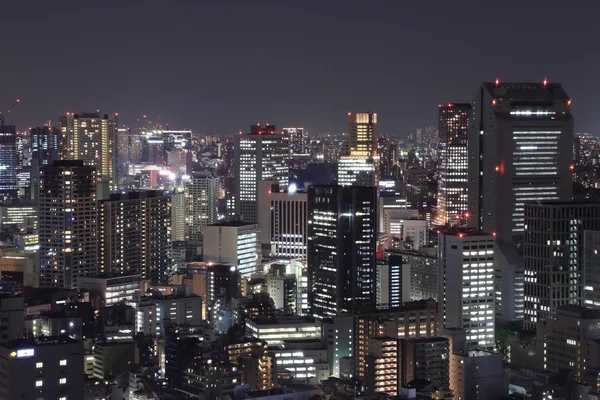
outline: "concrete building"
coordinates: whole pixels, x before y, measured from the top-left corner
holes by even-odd
[[[261,247],[264,254],[275,257],[306,259],[307,249],[307,192],[298,190],[294,184],[287,187],[281,187],[277,181],[263,181],[259,183],[258,198],[258,222],[261,229]]]
[[[94,378],[104,380],[115,378],[124,373],[129,373],[135,364],[135,344],[132,342],[108,342],[106,343],[96,343],[93,350],[94,362],[93,372]]]
[[[8,204],[0,205],[0,228],[11,231],[26,230],[30,229],[34,230],[38,230],[38,209],[35,205],[18,203],[16,204]]]
[[[132,274],[130,275],[108,275],[88,276],[80,278],[80,287],[89,291],[90,295],[90,301],[96,298],[100,299],[104,306],[111,306],[118,303],[124,299],[131,302],[135,301],[137,296],[139,296],[141,291],[141,274]]]
[[[399,382],[405,384],[415,379],[425,379],[431,382],[440,389],[448,389],[450,384],[449,371],[450,368],[449,339],[441,337],[432,337],[420,339],[405,339],[399,341],[399,349],[398,353],[399,361]]]
[[[225,264],[229,264],[236,267],[241,278],[247,278],[258,270],[257,269],[261,262],[260,241],[260,229],[258,224],[238,221],[229,221],[206,226],[204,230],[203,255],[204,261]]]
[[[216,223],[218,219],[217,203],[219,192],[219,178],[215,177],[210,171],[194,171],[188,181],[186,182],[184,191],[185,195],[185,236],[186,240],[202,242],[204,227]]]
[[[471,216],[468,220],[469,225],[490,233],[495,232],[500,243],[520,243],[525,229],[524,204],[529,201],[552,200],[570,200],[572,196],[572,174],[570,168],[573,161],[573,117],[570,110],[571,100],[559,83],[506,83],[497,81],[483,83],[477,92],[473,104],[473,117],[468,135],[469,173],[468,197]]]
[[[468,133],[472,111],[472,106],[468,103],[439,105],[439,141],[438,148],[439,170],[436,225],[456,224],[461,221],[468,210]]]
[[[22,296],[20,296],[9,294],[0,294],[0,314],[2,317],[0,320],[0,343],[4,344],[24,338],[24,320],[25,316],[24,311],[24,300]]]
[[[0,165],[4,166],[0,172],[0,201],[15,200],[18,198],[18,191],[19,189],[17,177],[17,168],[18,164],[17,149],[17,137],[15,125],[4,125],[4,117],[0,121]]]
[[[81,398],[84,391],[84,377],[83,373],[84,357],[83,343],[66,337],[47,337],[43,338],[14,340],[8,345],[0,346],[0,399],[36,399],[40,398],[64,400]]]
[[[450,375],[451,379],[450,386],[454,393],[454,399],[459,400],[475,399],[490,400],[500,400],[508,397],[509,379],[508,373],[504,369],[502,357],[500,354],[481,350],[471,350],[464,354],[453,354],[450,358]]]
[[[296,340],[303,341],[311,339],[322,340],[322,322],[310,318],[288,317],[280,317],[275,320],[265,321],[258,319],[246,319],[246,336],[253,337],[264,341],[270,345],[280,345],[285,341],[291,342]]]
[[[57,161],[40,169],[39,215],[40,275],[39,283],[41,287],[76,288],[79,276],[96,275],[99,267],[97,247],[98,240],[97,231],[96,174],[95,166],[87,166],[80,160],[70,160],[68,161]]]
[[[197,326],[201,324],[203,312],[202,303],[202,298],[198,296],[176,295],[168,295],[166,296],[155,296],[142,298],[136,312],[136,332],[141,332],[146,335],[160,337],[164,336],[165,320],[169,320],[171,324]]]
[[[494,237],[474,229],[452,228],[439,235],[438,259],[439,265],[438,275],[439,281],[439,306],[440,328],[461,328],[466,330],[469,348],[493,348],[495,344],[495,299],[494,276]]]
[[[263,128],[259,125],[253,125],[249,134],[235,135],[235,206],[236,214],[243,220],[249,223],[258,223],[258,182],[265,180],[276,180],[283,187],[287,187],[289,182],[289,144],[287,136],[278,134],[275,126],[266,124]]]
[[[536,335],[543,344],[544,352],[544,361],[543,368],[556,372],[566,369],[574,371],[577,380],[597,385],[600,374],[600,328],[600,311],[573,305],[563,305],[557,307],[555,313],[547,318],[544,322],[538,323]]]
[[[309,298],[312,315],[319,318],[325,318],[341,312],[348,312],[368,304],[375,305],[376,256],[375,252],[377,221],[376,217],[377,195],[377,187],[337,186],[324,185],[308,187],[308,276]]]
[[[523,260],[523,256],[521,252],[511,244],[496,243],[495,252],[495,296],[496,320],[505,322],[523,320],[524,314],[524,290],[525,281]]]
[[[0,252],[0,279],[4,280],[21,282],[24,286],[33,287],[37,287],[39,283],[39,255],[34,251],[15,249],[2,249]]]
[[[59,155],[61,160],[82,160],[86,166],[96,167],[98,181],[103,183],[99,186],[111,190],[116,189],[117,181],[117,121],[116,116],[112,118],[105,114],[95,113],[82,113],[77,114],[69,113],[60,118],[60,126]]]
[[[98,202],[98,251],[100,267],[100,273],[115,274],[140,274],[142,278],[156,282],[165,278],[171,265],[171,198],[162,191],[142,191],[138,192],[120,193],[111,194],[109,198]]]
[[[600,231],[584,231],[584,238],[583,270],[584,276],[584,306],[595,309],[600,309]]]
[[[428,235],[428,221],[420,219],[414,219],[406,219],[403,221],[402,238],[405,245],[414,250],[417,250],[429,244]]]
[[[328,352],[321,340],[315,340],[287,340],[282,343],[282,348],[273,351],[278,373],[290,373],[294,380],[318,384],[330,377],[330,372],[328,356]]]
[[[523,248],[525,276],[524,293],[524,328],[529,329],[535,328],[536,324],[548,318],[559,305],[584,305],[584,230],[600,230],[600,202],[584,201],[545,201],[525,204],[525,222],[527,226]]]
[[[378,166],[375,159],[362,156],[357,156],[348,155],[344,156],[341,156],[338,161],[337,183],[342,186],[376,186],[377,182],[377,176]]]

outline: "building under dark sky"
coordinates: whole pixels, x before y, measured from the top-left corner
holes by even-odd
[[[105,113],[120,112],[120,123],[135,127],[143,114],[151,115],[153,121],[172,122],[174,128],[190,128],[203,133],[245,131],[248,121],[305,127],[308,133],[347,130],[343,115],[352,110],[375,110],[379,115],[379,134],[407,134],[414,126],[435,125],[438,103],[469,101],[479,82],[492,80],[540,82],[546,76],[553,82],[561,82],[573,98],[577,121],[576,132],[596,132],[598,121],[596,106],[600,83],[596,69],[600,56],[595,50],[600,31],[597,21],[600,3],[592,1],[567,3],[559,0],[542,0],[493,2],[470,0],[455,2],[414,2],[382,1],[367,5],[364,1],[284,2],[273,0],[211,2],[189,1],[166,2],[155,0],[85,2],[70,0],[55,2],[36,0],[26,2],[12,1],[3,4],[0,22],[4,32],[10,33],[1,44],[5,60],[0,69],[0,110],[19,97],[22,101],[6,122],[21,128],[37,126],[64,113],[99,110]],[[107,29],[107,20],[114,29]]]

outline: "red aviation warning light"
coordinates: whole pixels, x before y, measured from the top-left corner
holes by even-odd
[[[496,99],[492,99],[492,105],[496,105]]]
[[[570,98],[567,102],[567,106],[570,106],[572,101]]]
[[[572,172],[574,169],[574,165],[570,165],[569,168]]]
[[[546,87],[548,83],[547,78],[544,78],[543,82],[543,86]]]
[[[499,86],[499,82],[500,84],[499,78],[496,78],[495,83],[496,86]]]
[[[458,235],[461,240],[464,236],[464,233],[459,233],[459,235]]]

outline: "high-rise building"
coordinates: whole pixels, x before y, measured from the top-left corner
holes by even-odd
[[[40,181],[38,223],[40,247],[40,277],[39,282],[41,287],[78,288],[79,276],[98,274],[97,238],[96,168],[87,166],[80,160],[68,160],[66,161],[56,161],[51,165],[42,167],[40,171]]]
[[[117,122],[116,117],[112,118],[105,114],[95,113],[82,113],[78,114],[68,113],[60,119],[60,129],[61,133],[59,151],[61,159],[83,160],[86,166],[96,166],[98,180],[107,184],[111,190],[115,188],[117,181]]]
[[[46,125],[42,127],[31,128],[29,132],[31,151],[31,182],[33,187],[32,192],[34,198],[37,198],[37,194],[39,183],[39,168],[43,166],[52,164],[53,161],[59,159],[58,152],[59,145],[60,131],[58,128]]]
[[[377,157],[377,114],[373,113],[349,113],[349,134],[348,149],[350,155],[368,157]]]
[[[297,189],[295,183],[287,187],[282,187],[275,181],[263,181],[259,183],[258,200],[258,220],[261,230],[261,245],[263,253],[277,257],[306,259],[307,239],[307,191]]]
[[[486,232],[496,233],[498,241],[508,243],[521,242],[524,229],[524,203],[528,201],[551,200],[572,200],[572,175],[570,169],[573,159],[573,118],[570,111],[571,101],[561,85],[556,83],[504,83],[496,81],[483,83],[474,100],[472,122],[468,140],[469,168],[468,209],[471,214],[469,224]]]
[[[171,212],[172,234],[172,242],[182,242],[186,240],[185,230],[186,224],[186,205],[185,190],[178,188],[171,193]]]
[[[376,243],[377,221],[376,217],[377,187],[361,187],[324,185],[308,187],[308,256],[309,300],[312,316],[323,318],[335,315],[341,312],[350,312],[358,307],[370,304],[375,306],[376,254]]]
[[[349,119],[349,131],[347,147],[345,153],[338,161],[338,185],[373,186],[377,187],[379,179],[379,161],[376,126],[377,128],[377,114],[371,113],[348,113]]]
[[[202,241],[204,227],[208,225],[216,223],[218,219],[217,206],[217,202],[219,194],[219,178],[215,177],[210,171],[194,171],[184,188],[185,196],[186,215],[185,222],[185,235],[187,240],[194,241]]]
[[[283,128],[283,134],[287,136],[289,140],[289,145],[290,155],[306,154],[307,153],[305,145],[305,135],[304,128],[298,127],[294,128]]]
[[[439,268],[438,272],[439,286],[438,302],[440,323],[440,328],[461,328],[467,332],[467,342],[470,348],[491,348],[495,346],[495,317],[494,254],[495,240],[493,236],[482,233],[474,229],[459,228],[455,227],[442,233],[439,237],[438,258]]]
[[[388,138],[380,138],[378,141],[378,152],[380,159],[380,177],[387,179],[393,179],[397,178],[398,172],[398,144]]]
[[[287,187],[289,180],[289,146],[288,137],[277,133],[275,126],[266,124],[263,128],[259,125],[253,125],[249,134],[235,136],[235,204],[236,214],[243,220],[250,223],[258,222],[258,209],[257,200],[258,182],[264,180],[277,180],[282,187]]]
[[[4,125],[3,120],[0,120],[0,201],[14,200],[18,198],[17,166],[17,140],[16,129],[14,125]]]
[[[168,270],[171,266],[171,198],[160,191],[142,191],[123,194],[119,193],[111,194],[109,198],[98,201],[98,251],[100,272],[119,275],[137,273],[141,274],[142,279],[149,280],[155,282],[165,278]]]
[[[525,204],[525,235],[523,247],[525,283],[524,288],[524,328],[533,329],[536,323],[545,320],[555,311],[556,307],[568,304],[582,306],[584,302],[584,230],[600,230],[600,202],[584,201],[546,201]]]
[[[600,231],[585,231],[584,236],[584,257],[583,261],[584,281],[584,306],[596,309],[600,309]]]
[[[468,210],[468,159],[467,146],[468,132],[472,110],[471,104],[448,104],[439,106],[439,143],[438,148],[439,172],[437,202],[437,214],[436,225],[444,225],[459,221],[464,218]]]
[[[247,278],[256,273],[257,269],[261,262],[260,241],[260,229],[257,224],[247,223],[239,221],[228,221],[211,225],[207,225],[204,229],[203,258],[206,262],[226,263],[237,268],[240,278]]]

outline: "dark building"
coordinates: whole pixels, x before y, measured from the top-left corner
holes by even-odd
[[[471,104],[448,104],[439,106],[439,142],[438,146],[439,168],[437,203],[437,212],[436,225],[445,225],[451,222],[460,221],[468,209],[468,154],[467,147],[468,131],[472,109]]]
[[[570,110],[571,100],[559,83],[504,83],[497,81],[483,83],[477,93],[473,105],[473,113],[468,142],[469,172],[469,210],[472,215],[468,224],[489,233],[495,233],[498,241],[508,243],[522,243],[524,227],[524,204],[529,201],[550,200],[572,200],[572,174],[570,169],[573,161],[573,117]]]
[[[39,168],[47,165],[51,165],[53,161],[58,160],[59,156],[58,157],[60,129],[48,126],[44,126],[42,127],[32,128],[29,133],[30,137],[31,155],[31,179],[32,193],[33,197],[37,199],[37,192],[39,188]]]
[[[17,142],[16,129],[14,125],[4,125],[3,120],[0,120],[0,201],[14,200],[18,198],[17,165]]]
[[[323,318],[335,315],[341,312],[350,312],[360,305],[375,304],[376,237],[377,227],[376,211],[377,203],[377,187],[327,186],[310,186],[308,192],[308,271],[309,301],[312,316]]]
[[[546,201],[537,203],[529,203],[525,205],[525,234],[523,248],[525,276],[524,291],[524,325],[526,329],[534,329],[537,323],[546,320],[550,315],[555,313],[556,307],[564,305],[584,306],[585,271],[584,264],[584,230],[600,231],[600,202],[584,201]]]
[[[40,276],[39,281],[40,287],[77,288],[78,277],[88,275],[94,275],[98,273],[97,239],[96,167],[82,165],[84,161],[70,160],[68,161],[55,161],[52,165],[41,167],[40,174],[39,212],[38,220],[40,251]]]
[[[139,273],[143,279],[148,279],[155,282],[165,278],[168,270],[171,266],[171,198],[160,191],[141,191],[124,194],[120,193],[111,194],[109,199],[98,201],[98,243],[99,267],[101,273],[118,274],[126,274]]]

